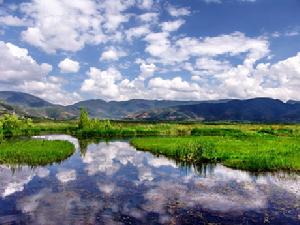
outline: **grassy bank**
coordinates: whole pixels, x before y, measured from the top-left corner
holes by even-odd
[[[57,162],[59,162],[67,158],[74,153],[74,145],[67,141],[54,140],[56,141],[41,140],[35,139],[37,140],[20,140],[12,142],[6,141],[0,144],[0,164],[21,165],[25,165],[34,166],[51,164]]]
[[[265,135],[267,136],[250,136],[239,138],[228,136],[211,136],[189,137],[159,138],[134,138],[130,141],[132,145],[141,150],[145,150],[150,151],[155,154],[161,154],[175,159],[184,162],[198,163],[203,162],[220,162],[225,165],[234,168],[255,171],[264,171],[287,170],[300,171],[300,139],[293,137],[282,137]]]
[[[264,136],[268,135],[273,136],[279,136],[300,137],[300,125],[292,125],[276,124],[272,125],[268,124],[254,124],[232,123],[186,123],[166,123],[127,121],[116,121],[102,120],[89,117],[87,112],[82,110],[79,120],[61,121],[44,120],[34,121],[30,119],[20,118],[15,115],[4,115],[0,117],[0,141],[6,137],[38,135],[44,133],[56,133],[71,134],[80,138],[89,138],[100,137],[104,138],[119,137],[130,137],[153,136],[209,136],[232,136],[236,137],[251,136]]]

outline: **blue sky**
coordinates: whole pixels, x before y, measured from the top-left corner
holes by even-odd
[[[0,90],[13,90],[27,92],[38,96],[55,103],[68,104],[81,100],[92,98],[100,98],[106,100],[124,100],[136,98],[157,99],[195,100],[234,98],[272,97],[284,100],[293,99],[300,100],[298,93],[300,82],[300,0],[176,0],[172,1],[144,0],[36,0],[26,1],[0,0]]]

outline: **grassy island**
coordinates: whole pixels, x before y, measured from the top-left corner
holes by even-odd
[[[32,139],[34,140],[20,140],[12,142],[10,141],[6,141],[0,144],[0,164],[19,165],[25,165],[34,166],[45,165],[60,162],[72,155],[74,151],[74,145],[67,141],[56,140],[52,141],[48,140]]]
[[[229,167],[234,168],[252,171],[274,171],[278,170],[295,171],[300,171],[300,142],[299,138],[291,137],[265,136],[244,136],[240,137],[224,136],[201,136],[197,137],[184,137],[152,138],[133,138],[130,143],[138,149],[150,151],[155,154],[161,154],[183,162],[199,163],[204,162],[219,162]]]

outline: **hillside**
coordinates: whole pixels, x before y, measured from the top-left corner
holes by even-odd
[[[185,105],[196,104],[200,101],[180,101],[154,100],[134,99],[127,101],[112,101],[108,102],[98,99],[93,100],[89,100],[76,103],[72,107],[78,108],[82,107],[88,110],[88,111],[92,117],[111,118],[120,118],[127,117],[138,112],[151,110],[164,108],[181,105]]]
[[[240,100],[234,100],[222,103],[203,103],[192,105],[186,105],[178,106],[157,110],[147,111],[133,115],[132,119],[155,120],[191,120],[214,121],[241,121],[264,122],[300,122],[300,104],[294,103],[295,104],[283,103],[283,101],[266,98],[254,98],[256,99]]]
[[[20,92],[6,91],[0,91],[0,99],[5,102],[12,105],[17,105],[27,107],[39,108],[44,107],[54,106],[54,104],[52,104],[42,99],[30,94]]]
[[[65,106],[51,103],[32,95],[20,92],[0,91],[0,114],[14,112],[20,115],[30,117],[37,118],[58,119],[60,120],[78,118],[81,107],[86,108],[91,117],[115,119],[142,120],[156,121],[171,120],[178,120],[185,121],[189,120],[206,121],[241,121],[264,122],[300,122],[300,103],[296,101],[291,100],[286,103],[278,100],[267,98],[257,98],[245,100],[233,100],[199,101],[181,101],[159,100],[154,100],[134,99],[126,101],[111,101],[107,102],[100,99],[95,99],[78,102],[73,105]]]
[[[11,113],[12,111],[18,114],[23,116],[25,115],[29,117],[39,118],[62,119],[69,119],[74,118],[78,116],[79,112],[76,108],[69,108],[64,106],[53,104],[40,98],[30,94],[20,92],[8,91],[0,91],[0,100],[2,103],[2,110],[1,108],[2,113]]]

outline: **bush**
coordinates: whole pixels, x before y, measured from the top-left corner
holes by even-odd
[[[14,114],[13,115],[5,114],[0,119],[0,127],[2,136],[9,136],[26,135],[30,133],[30,129],[31,129],[33,125],[31,119],[22,119],[18,118],[18,116]]]

